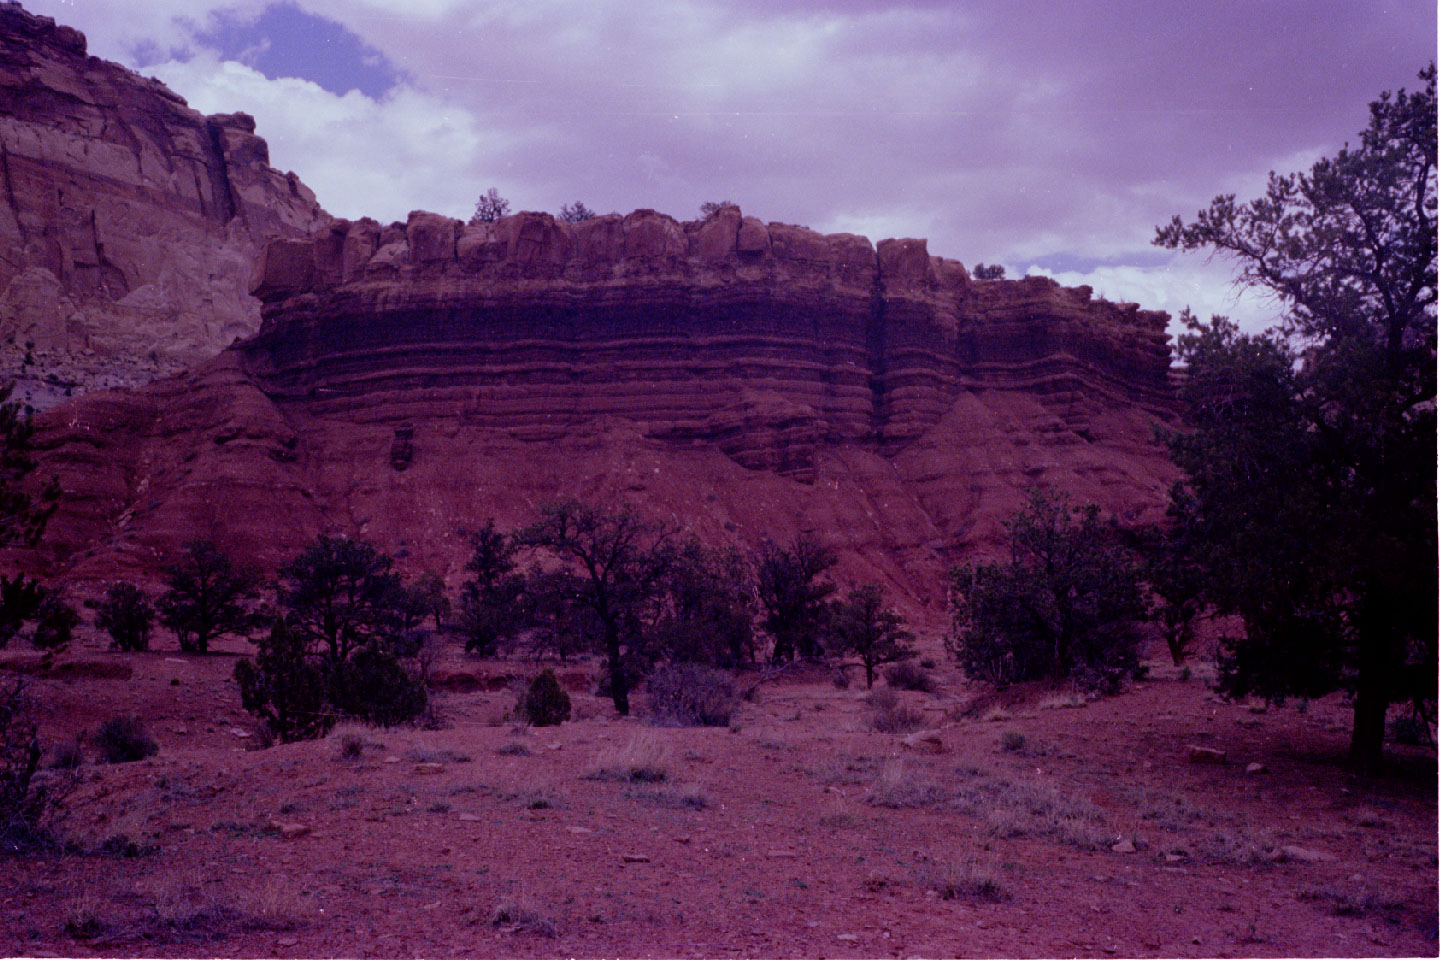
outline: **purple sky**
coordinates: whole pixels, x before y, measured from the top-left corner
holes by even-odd
[[[1268,170],[1300,170],[1357,135],[1378,92],[1416,84],[1415,73],[1435,55],[1437,10],[1433,0],[1202,0],[1088,3],[769,0],[505,0],[26,0],[26,6],[87,32],[92,52],[159,77],[204,112],[244,110],[255,114],[276,166],[297,171],[333,214],[401,220],[412,208],[468,216],[477,195],[493,185],[519,209],[551,210],[578,199],[600,212],[651,206],[684,219],[706,200],[730,199],[761,218],[871,236],[928,236],[931,251],[964,261],[1002,262],[1012,275],[1039,271],[1150,307],[1229,313],[1258,328],[1273,320],[1273,307],[1257,298],[1235,299],[1229,266],[1152,248],[1153,228],[1175,212],[1190,217],[1216,193],[1257,194]]]

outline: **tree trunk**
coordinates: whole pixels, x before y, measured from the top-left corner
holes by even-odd
[[[612,700],[618,713],[622,716],[629,716],[629,694],[627,682],[621,659],[618,631],[607,625],[606,634],[606,644]]]
[[[1383,750],[1386,714],[1390,703],[1363,668],[1355,698],[1353,726],[1348,758],[1351,765],[1363,774],[1374,775],[1379,773],[1383,764]]]

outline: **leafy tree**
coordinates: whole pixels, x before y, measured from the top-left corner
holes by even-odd
[[[207,653],[211,641],[231,634],[248,635],[257,623],[247,603],[256,597],[258,578],[252,569],[238,566],[210,540],[199,540],[186,543],[181,561],[166,568],[168,589],[158,601],[161,623],[176,633],[182,651]]]
[[[520,602],[524,593],[524,580],[516,571],[515,557],[519,547],[512,536],[496,528],[493,519],[488,519],[481,528],[470,535],[472,555],[465,568],[474,576],[462,584],[460,626],[466,638],[465,649],[483,656],[494,656],[501,641],[514,635],[522,625]]]
[[[39,581],[27,578],[21,573],[10,576],[0,576],[0,648],[5,647],[41,610],[48,592]]]
[[[612,512],[574,500],[543,504],[540,521],[518,533],[517,543],[546,551],[560,564],[566,576],[550,582],[561,590],[562,607],[575,607],[592,621],[605,656],[609,693],[620,715],[629,714],[629,694],[637,669],[642,669],[648,654],[649,626],[663,595],[665,579],[674,558],[667,531],[645,521],[629,507]]]
[[[754,659],[754,587],[748,562],[738,550],[707,550],[693,536],[678,545],[667,579],[665,605],[654,630],[657,649],[668,659],[734,669]]]
[[[154,608],[144,593],[136,585],[126,582],[119,582],[110,586],[97,611],[95,626],[111,635],[111,648],[126,651],[143,651],[148,649],[150,632],[155,616]]]
[[[334,663],[342,663],[363,646],[386,647],[397,642],[403,626],[404,591],[399,576],[391,571],[392,559],[365,541],[321,535],[295,559],[280,569],[277,599],[286,612],[286,621],[299,636]]]
[[[328,698],[335,708],[341,712],[381,726],[390,726],[415,719],[424,712],[428,702],[428,693],[424,678],[406,669],[392,649],[382,646],[369,645],[358,648],[344,661],[327,664]]]
[[[1196,621],[1206,612],[1205,587],[1206,573],[1199,561],[1193,499],[1183,485],[1178,484],[1171,488],[1167,521],[1163,525],[1140,531],[1139,547],[1143,555],[1142,576],[1154,596],[1150,606],[1150,618],[1159,628],[1176,667],[1182,665],[1194,642]]]
[[[713,216],[726,206],[735,206],[734,202],[727,200],[720,201],[710,201],[704,202],[700,205],[699,210],[702,219],[707,219]]]
[[[999,264],[989,265],[977,262],[974,268],[971,272],[972,277],[977,280],[988,281],[1004,279],[1006,274],[1006,270],[1004,266]]]
[[[1094,505],[1074,508],[1064,499],[1034,488],[1025,506],[1009,523],[1011,559],[952,570],[952,632],[946,643],[969,677],[1001,685],[1036,679],[1076,678],[1091,685],[1111,685],[1137,664],[1138,636],[1134,627],[1145,615],[1137,570],[1126,552],[1111,539]]]
[[[561,206],[560,219],[565,222],[572,223],[579,223],[597,216],[596,212],[589,208],[581,201],[577,201],[573,204],[565,204]]]
[[[1354,695],[1350,761],[1369,771],[1381,765],[1386,711],[1393,701],[1433,701],[1436,666],[1436,89],[1434,64],[1422,72],[1423,90],[1380,95],[1357,145],[1317,162],[1308,173],[1271,175],[1265,195],[1246,204],[1220,195],[1188,225],[1177,218],[1157,232],[1156,243],[1171,248],[1214,251],[1237,262],[1240,282],[1273,295],[1285,310],[1278,327],[1264,335],[1247,335],[1223,319],[1192,325],[1177,347],[1188,372],[1182,390],[1193,430],[1170,437],[1171,455],[1184,470],[1195,521],[1195,555],[1206,575],[1207,597],[1220,612],[1241,615],[1245,635],[1227,642],[1221,685],[1229,695],[1316,696],[1339,688]]]
[[[66,603],[58,590],[47,590],[36,615],[36,621],[32,639],[33,645],[38,649],[56,649],[69,643],[73,637],[74,628],[79,625],[80,617],[78,613],[70,604]]]
[[[484,222],[494,222],[499,220],[509,212],[510,202],[499,195],[497,188],[491,187],[487,192],[479,197],[476,203],[474,212],[469,222],[473,224]]]
[[[884,594],[880,585],[868,584],[849,591],[845,599],[834,603],[831,618],[831,642],[834,652],[842,656],[854,654],[864,665],[867,689],[873,688],[876,666],[902,660],[914,654],[908,643],[914,636],[904,629],[904,621],[898,614],[884,606]]]
[[[236,663],[234,674],[244,709],[261,719],[280,742],[286,743],[323,736],[334,723],[334,712],[328,704],[326,673],[321,662],[309,652],[305,639],[278,617],[267,634],[256,641],[257,653],[255,659],[243,658]]]
[[[808,534],[802,534],[787,548],[768,541],[761,548],[756,566],[758,594],[764,615],[761,623],[774,639],[772,658],[776,662],[791,661],[798,655],[809,660],[821,654],[827,614],[826,600],[836,589],[834,583],[819,578],[838,562],[836,553]]]
[[[445,619],[449,616],[451,605],[443,578],[433,571],[426,569],[410,588],[416,606],[423,609],[432,620],[437,631],[443,629]]]

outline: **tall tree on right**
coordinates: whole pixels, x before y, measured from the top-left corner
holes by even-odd
[[[1157,232],[1156,244],[1173,249],[1211,250],[1238,263],[1240,283],[1271,293],[1285,309],[1279,325],[1263,335],[1247,334],[1219,317],[1207,325],[1192,321],[1177,347],[1188,371],[1181,390],[1191,429],[1170,436],[1171,455],[1182,469],[1192,549],[1206,576],[1208,598],[1218,611],[1242,616],[1245,635],[1226,642],[1222,683],[1230,695],[1318,696],[1340,688],[1354,695],[1350,761],[1369,772],[1381,764],[1387,707],[1396,701],[1433,702],[1437,627],[1436,510],[1436,71],[1433,63],[1421,73],[1422,90],[1380,95],[1358,143],[1298,174],[1271,175],[1265,195],[1242,205],[1232,195],[1218,197],[1189,224],[1177,217]]]

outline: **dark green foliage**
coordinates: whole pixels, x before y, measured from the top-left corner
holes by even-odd
[[[212,640],[232,634],[246,636],[258,625],[247,604],[256,597],[257,576],[253,570],[238,566],[210,540],[198,540],[186,543],[182,560],[166,569],[169,588],[158,601],[161,623],[176,633],[181,651],[206,653]]]
[[[727,669],[735,669],[754,659],[754,593],[748,562],[737,550],[711,551],[691,537],[678,545],[666,582],[666,595],[661,614],[652,631],[656,653],[665,659],[706,664]]]
[[[472,224],[497,221],[509,213],[510,201],[500,196],[496,188],[492,187],[485,193],[481,195],[477,200],[474,212],[469,222]]]
[[[1005,267],[999,264],[989,265],[977,262],[974,268],[971,272],[971,276],[977,280],[987,281],[1004,279],[1006,272]]]
[[[565,222],[572,223],[577,223],[594,218],[597,214],[582,202],[577,200],[574,204],[563,204],[561,208],[560,219]]]
[[[451,603],[443,580],[435,571],[426,570],[409,589],[412,605],[431,618],[437,631],[444,628],[444,623],[451,610]]]
[[[368,646],[358,650],[345,661],[328,665],[328,697],[336,710],[377,725],[390,726],[414,720],[424,713],[429,698],[423,678],[409,671],[394,654],[386,649]]]
[[[323,736],[334,722],[334,713],[327,701],[327,677],[320,661],[308,653],[306,642],[281,620],[276,620],[269,633],[256,641],[257,651],[255,659],[242,659],[237,662],[234,673],[244,709],[264,722],[275,738],[284,743]]]
[[[461,585],[460,628],[465,637],[465,649],[481,656],[494,656],[501,642],[513,637],[523,623],[522,598],[525,592],[525,580],[516,573],[515,557],[518,547],[513,537],[496,529],[493,519],[488,519],[481,528],[469,536],[473,554],[465,567],[473,576]]]
[[[839,560],[833,551],[809,535],[800,535],[788,549],[768,541],[763,545],[756,564],[758,594],[763,612],[763,625],[774,640],[772,659],[777,662],[789,662],[797,656],[808,659],[819,658],[827,625],[827,599],[835,590],[835,584],[819,578]]]
[[[904,621],[898,614],[884,606],[884,595],[881,586],[869,584],[849,591],[845,599],[833,604],[830,616],[830,646],[836,656],[855,656],[864,666],[867,689],[873,687],[876,666],[902,660],[913,655],[908,643],[914,636],[904,629]]]
[[[952,634],[946,641],[969,677],[1001,685],[1040,678],[1073,678],[1091,686],[1113,686],[1137,664],[1136,624],[1145,615],[1135,566],[1102,523],[1095,505],[1077,508],[1040,490],[1031,490],[1026,507],[1009,522],[1011,560],[952,570]]]
[[[51,590],[46,593],[36,614],[36,619],[32,642],[35,648],[45,650],[56,649],[69,643],[73,636],[74,628],[80,623],[80,617],[77,611],[64,600],[58,591]]]
[[[26,578],[22,573],[11,576],[0,576],[0,648],[4,647],[19,633],[26,623],[32,621],[40,610],[48,592],[38,581]]]
[[[734,202],[727,200],[720,201],[710,201],[702,202],[699,208],[700,215],[702,219],[708,219],[716,214],[722,209],[727,206],[735,206]]]
[[[1241,282],[1273,294],[1285,310],[1279,330],[1255,337],[1218,318],[1208,326],[1192,322],[1177,346],[1189,369],[1181,391],[1191,429],[1170,438],[1172,456],[1186,473],[1185,490],[1193,503],[1193,554],[1205,573],[1206,598],[1219,612],[1243,617],[1245,634],[1229,641],[1222,660],[1222,687],[1229,695],[1316,696],[1340,688],[1355,695],[1350,760],[1368,771],[1381,763],[1386,707],[1396,701],[1433,702],[1436,670],[1436,100],[1434,64],[1421,73],[1425,89],[1377,99],[1359,143],[1317,163],[1305,174],[1271,175],[1265,196],[1245,204],[1221,195],[1189,225],[1177,218],[1158,232],[1157,243],[1170,248],[1215,250],[1238,261]]]
[[[119,582],[111,586],[99,606],[94,625],[112,637],[111,648],[124,651],[143,651],[149,648],[149,637],[155,614],[153,608],[145,594],[136,586],[127,582]]]
[[[1167,521],[1161,526],[1141,532],[1142,576],[1153,594],[1149,617],[1159,627],[1176,667],[1182,665],[1194,641],[1195,625],[1204,612],[1206,605],[1204,591],[1206,576],[1200,561],[1194,501],[1182,485],[1177,484],[1171,488]]]
[[[887,668],[884,673],[887,684],[890,688],[922,692],[933,692],[937,689],[934,678],[923,663],[918,663],[913,659],[904,659]]]
[[[133,716],[115,717],[103,723],[94,736],[93,741],[99,752],[101,759],[108,763],[114,764],[138,761],[153,755],[159,751],[158,744],[148,733],[140,720]]]
[[[26,479],[36,468],[29,449],[33,428],[29,412],[16,402],[8,402],[14,385],[0,386],[0,545],[19,544],[32,545],[37,542],[47,522],[58,506],[60,491],[55,479],[45,483],[34,496],[24,490]]]
[[[726,726],[740,700],[732,676],[725,671],[697,663],[673,663],[655,669],[647,678],[645,688],[649,722],[656,725],[679,726]]]
[[[634,670],[645,668],[649,625],[655,621],[675,553],[666,531],[644,521],[628,507],[612,512],[574,500],[543,504],[540,520],[517,535],[517,543],[544,551],[559,565],[561,575],[544,580],[550,594],[536,597],[536,610],[549,610],[557,614],[554,624],[566,630],[578,625],[595,630],[604,655],[612,699],[620,715],[627,715]],[[555,627],[541,622],[539,629],[542,634]]]
[[[520,711],[533,726],[547,726],[558,725],[571,719],[571,699],[560,685],[553,671],[546,669],[532,679],[520,704]]]
[[[335,663],[343,662],[363,646],[385,647],[399,643],[403,627],[406,593],[398,576],[391,571],[392,560],[366,541],[321,535],[295,559],[280,569],[276,596],[289,626],[314,650]]]
[[[34,711],[22,680],[14,680],[0,690],[0,853],[14,853],[34,848],[45,840],[40,823],[52,803],[52,795],[36,777],[42,753],[34,718]]]

